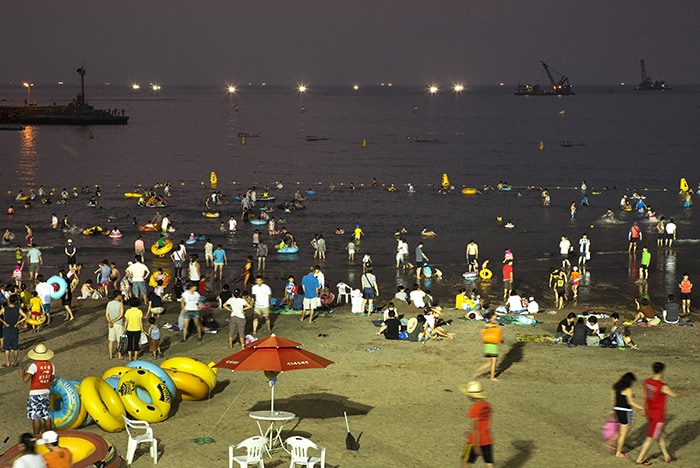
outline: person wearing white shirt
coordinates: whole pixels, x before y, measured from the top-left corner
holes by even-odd
[[[513,313],[518,314],[523,312],[526,310],[522,304],[522,298],[514,291],[512,291],[508,299],[507,304],[509,313]]]
[[[271,331],[270,318],[270,299],[272,295],[272,292],[269,286],[264,283],[262,276],[257,276],[255,279],[255,283],[251,289],[251,293],[255,298],[254,307],[253,330],[252,334],[255,335],[257,332],[259,317],[263,317],[267,325],[268,331]]]
[[[569,255],[571,248],[571,243],[566,236],[562,236],[559,245],[559,249],[561,257],[562,263],[562,268],[565,268],[570,265]]]
[[[527,310],[528,314],[534,314],[539,313],[539,304],[535,301],[534,297],[530,297],[528,303]]]
[[[416,307],[421,309],[425,309],[425,301],[424,303],[425,292],[420,289],[419,285],[415,284],[413,290],[409,294],[409,298],[412,304]]]
[[[674,240],[675,240],[676,236],[677,225],[675,223],[673,219],[670,219],[668,223],[666,223],[665,227],[666,235],[665,244],[667,247],[671,247]]]
[[[241,291],[238,289],[234,289],[232,296],[223,305],[224,309],[230,312],[229,337],[229,347],[233,349],[233,340],[237,334],[242,347],[245,347],[245,333],[246,319],[244,311],[251,308],[247,301],[241,298]]]

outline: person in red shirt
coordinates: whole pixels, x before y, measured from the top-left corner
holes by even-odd
[[[503,280],[504,300],[506,302],[508,298],[512,289],[513,279],[513,268],[511,259],[506,261],[502,269]]]
[[[629,242],[628,247],[628,252],[636,253],[637,245],[638,241],[642,241],[642,232],[636,221],[629,230],[628,237]]]
[[[462,468],[468,468],[476,461],[479,456],[483,457],[487,467],[494,468],[493,449],[493,437],[490,430],[492,415],[492,407],[486,400],[486,395],[483,391],[482,385],[476,381],[472,381],[465,385],[460,386],[460,391],[466,394],[474,404],[470,408],[467,415],[473,422],[472,430],[468,433],[465,450],[462,459]]]
[[[650,378],[645,380],[643,385],[645,400],[645,411],[648,422],[647,436],[643,444],[636,461],[636,465],[649,466],[653,463],[646,459],[644,459],[653,441],[657,440],[664,457],[664,462],[669,463],[678,459],[668,452],[666,443],[665,430],[666,400],[668,396],[675,398],[685,395],[682,393],[677,393],[673,391],[662,381],[665,369],[665,365],[660,362],[655,362],[652,367],[654,375]]]
[[[27,404],[27,413],[28,419],[32,420],[34,436],[39,436],[42,431],[47,431],[52,429],[52,423],[49,400],[50,386],[55,374],[55,368],[50,360],[54,355],[53,351],[49,350],[43,343],[39,343],[34,349],[29,351],[27,356],[34,361],[30,366],[22,366],[22,378],[24,382],[30,382],[30,389]]]
[[[690,312],[691,296],[693,284],[689,279],[689,275],[685,272],[681,281],[679,284],[679,287],[681,291],[682,309],[682,316],[688,315]]]

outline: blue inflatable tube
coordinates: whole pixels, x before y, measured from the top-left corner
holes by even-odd
[[[50,384],[50,395],[56,397],[51,399],[52,403],[49,411],[53,422],[54,428],[59,430],[64,429],[71,425],[76,419],[80,412],[80,397],[78,392],[74,385],[68,380],[58,377]]]
[[[84,421],[81,425],[80,427],[83,427],[94,424],[94,420],[90,415],[86,413],[86,416]],[[69,381],[75,388],[79,395],[79,390],[81,382],[76,380],[69,380]]]
[[[192,245],[196,243],[197,241],[197,239],[188,239],[184,242],[188,245]]]
[[[62,278],[56,275],[52,275],[46,282],[54,287],[54,292],[50,296],[51,298],[56,300],[62,298],[65,294],[66,290],[68,286],[66,281]],[[56,291],[56,287],[58,288]]]
[[[165,385],[171,394],[173,400],[176,394],[176,386],[173,380],[166,372],[166,371],[157,365],[151,362],[143,360],[135,360],[126,364],[126,367],[145,370],[150,372],[157,376]],[[141,396],[139,395],[142,400],[145,401]]]
[[[249,221],[251,225],[264,225],[268,224],[268,222],[267,220],[257,219],[253,219]]]

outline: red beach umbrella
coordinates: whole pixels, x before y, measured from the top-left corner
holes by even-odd
[[[279,373],[294,370],[324,368],[334,363],[318,355],[302,349],[301,344],[284,338],[274,335],[251,342],[242,350],[218,362],[214,367],[229,369],[233,371],[263,371],[268,378],[271,389],[271,412],[274,411],[274,387]]]

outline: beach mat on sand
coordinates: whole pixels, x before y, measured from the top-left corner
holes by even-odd
[[[533,343],[538,343],[553,344],[557,342],[554,336],[545,334],[540,335],[534,334],[526,334],[516,333],[516,342]]]

